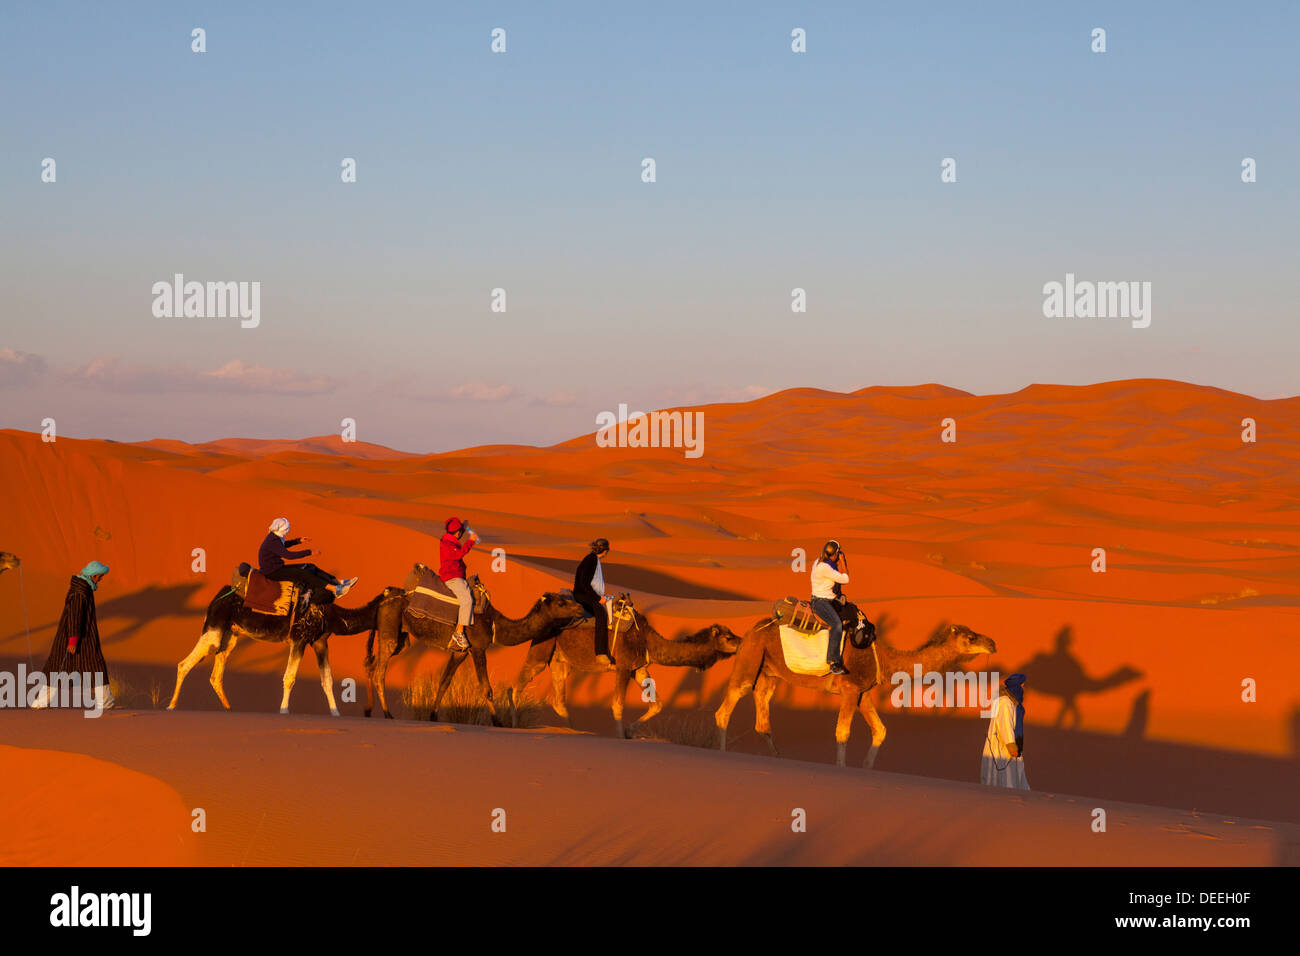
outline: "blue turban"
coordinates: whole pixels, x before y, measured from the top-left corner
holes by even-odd
[[[97,590],[97,583],[93,580],[94,576],[105,574],[109,571],[109,567],[94,559],[82,569],[77,576],[83,579],[91,586],[92,590]]]

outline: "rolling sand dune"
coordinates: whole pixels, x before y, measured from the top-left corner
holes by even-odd
[[[168,866],[194,864],[200,861],[199,848],[190,829],[191,816],[175,789],[153,777],[104,760],[58,750],[23,749],[0,744],[0,773],[9,784],[0,790],[0,865],[7,866]],[[75,738],[78,726],[69,724],[79,716],[57,715],[65,731]]]
[[[569,733],[254,714],[112,713],[91,721],[74,714],[26,712],[6,718],[23,739],[42,746],[73,748],[156,775],[178,791],[186,807],[205,810],[208,830],[193,837],[198,862],[208,865],[524,864],[757,865],[841,864],[1076,865],[1269,865],[1293,861],[1300,844],[1300,826],[1107,802],[1107,832],[1091,830],[1093,800],[1043,793],[1012,793],[966,784],[713,752],[646,741],[619,741]],[[191,819],[172,814],[150,828],[157,835],[174,825],[186,839]],[[807,832],[792,830],[796,809],[805,811]],[[505,832],[491,828],[503,812]],[[107,846],[101,860],[117,859]],[[1005,839],[1012,828],[1022,839]]]
[[[660,632],[673,637],[717,620],[743,633],[780,597],[807,592],[807,572],[791,569],[796,553],[836,536],[850,553],[851,593],[895,647],[915,647],[942,621],[962,622],[996,639],[999,654],[972,666],[1031,667],[1028,700],[1031,778],[1036,788],[1295,821],[1300,812],[1260,794],[1295,786],[1300,746],[1300,399],[1265,400],[1176,381],[1137,380],[1082,387],[1035,385],[1009,395],[977,396],[936,385],[836,393],[800,388],[746,403],[705,406],[705,455],[693,460],[674,448],[599,448],[590,434],[549,448],[487,446],[438,455],[409,454],[322,438],[299,442],[121,443],[62,439],[47,445],[34,433],[0,430],[0,548],[22,556],[23,569],[0,574],[0,662],[27,659],[23,596],[37,665],[45,656],[69,576],[94,556],[114,568],[98,598],[108,658],[138,700],[169,692],[175,663],[194,645],[204,607],[239,561],[251,560],[271,518],[284,514],[325,553],[311,559],[339,574],[360,574],[355,604],[402,580],[413,560],[436,561],[436,537],[449,514],[467,516],[484,538],[469,560],[507,614],[523,613],[541,591],[566,586],[588,540],[600,534],[614,540],[607,576],[611,590],[630,590]],[[973,712],[897,713],[879,696],[889,733],[876,769],[969,781],[980,742]],[[834,698],[784,687],[774,700],[773,727],[784,754],[820,763],[833,759]],[[281,647],[240,647],[227,685],[238,710],[271,711],[278,706]],[[659,666],[652,672],[671,705],[661,720],[707,721],[731,668],[725,662],[704,674]],[[571,697],[580,728],[610,735],[609,677],[576,679]],[[428,676],[445,658],[434,648],[396,657],[389,679],[395,689]],[[336,679],[360,678],[365,635],[331,641]],[[294,711],[318,713],[324,703],[310,662],[294,695]],[[185,686],[182,708],[207,711],[216,704],[201,667]],[[513,678],[525,650],[512,647],[489,656],[494,683]],[[753,708],[743,702],[731,724],[744,751]],[[857,722],[849,757],[860,761],[868,734]],[[957,443],[940,442],[941,420],[956,419]],[[1255,419],[1259,441],[1241,442],[1244,418]],[[491,548],[504,548],[505,570],[493,571]],[[1092,571],[1096,548],[1105,549],[1106,572]],[[1255,682],[1256,700],[1242,701],[1244,681]],[[637,742],[627,753],[662,752]]]

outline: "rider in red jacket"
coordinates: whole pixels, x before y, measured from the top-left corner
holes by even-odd
[[[446,531],[440,541],[440,559],[439,576],[459,601],[458,622],[451,640],[459,651],[467,650],[470,646],[463,629],[469,624],[473,601],[472,594],[466,580],[467,573],[464,558],[478,540],[478,535],[467,524],[457,517],[452,517],[446,523]],[[469,539],[461,543],[468,533]]]

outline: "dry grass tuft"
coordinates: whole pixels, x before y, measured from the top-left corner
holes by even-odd
[[[477,679],[471,663],[467,662],[458,669],[442,701],[439,713],[439,721],[454,723],[491,725],[491,718],[488,708],[480,693]],[[429,674],[418,678],[402,692],[401,698],[413,720],[429,720],[437,690],[436,682],[437,674]],[[545,703],[526,691],[517,704],[519,728],[543,726],[543,717],[548,709]],[[499,718],[504,725],[510,726],[510,715],[507,699],[508,683],[504,682],[492,688]]]

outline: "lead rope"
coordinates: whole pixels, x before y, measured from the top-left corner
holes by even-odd
[[[20,581],[20,594],[23,608],[27,647],[27,653],[29,664],[29,670],[35,669],[32,657],[30,638],[30,632],[27,608],[25,598],[25,585],[21,563],[18,568]]]
[[[1010,757],[1005,765],[999,766],[996,751],[996,746],[992,746],[990,751],[995,767],[999,773],[1005,772],[1014,758]],[[996,722],[998,715],[995,709],[995,712],[990,719],[990,727],[986,739],[990,733],[997,740],[997,744],[1001,745],[1000,735],[997,733]]]

